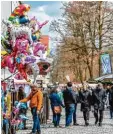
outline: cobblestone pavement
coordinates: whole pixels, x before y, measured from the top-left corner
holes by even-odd
[[[90,125],[87,127],[84,126],[84,122],[82,114],[83,113],[79,110],[81,109],[78,109],[77,114],[77,121],[78,119],[79,126],[73,126],[66,128],[65,127],[65,113],[63,109],[60,125],[63,127],[59,128],[54,128],[51,122],[52,122],[52,114],[50,114],[50,121],[49,119],[48,124],[42,125],[41,124],[41,129],[42,133],[40,134],[113,134],[113,119],[109,119],[109,111],[105,111],[104,116],[103,124],[102,127],[96,126],[94,124],[94,117],[92,112],[90,112]],[[27,123],[28,130],[21,130],[17,131],[17,134],[29,134],[31,132],[32,124],[32,118],[30,112],[28,112],[28,116],[30,119]]]

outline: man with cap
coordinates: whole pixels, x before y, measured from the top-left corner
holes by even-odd
[[[30,85],[31,89],[31,92],[28,97],[23,99],[24,100],[20,100],[20,102],[26,102],[30,100],[31,114],[32,112],[33,120],[33,125],[32,132],[29,134],[41,134],[40,125],[39,116],[38,115],[42,107],[43,103],[43,94],[37,86],[36,84],[32,84]]]

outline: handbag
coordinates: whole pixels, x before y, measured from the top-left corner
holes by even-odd
[[[54,106],[54,111],[57,115],[58,114],[62,112],[62,110],[61,106]]]

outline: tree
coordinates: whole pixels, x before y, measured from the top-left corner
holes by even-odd
[[[72,70],[74,71],[75,77],[79,76],[80,81],[83,82],[84,78],[83,77],[84,71],[87,72],[86,70],[90,71],[89,72],[89,78],[92,79],[94,78],[94,64],[95,58],[98,54],[99,66],[98,64],[99,68],[99,77],[101,73],[101,64],[100,59],[99,57],[102,52],[103,47],[106,45],[112,45],[113,43],[113,35],[112,31],[113,27],[113,15],[112,4],[108,2],[100,2],[102,1],[96,2],[81,2],[73,1],[75,2],[63,3],[63,7],[62,9],[64,10],[63,19],[53,21],[51,24],[50,30],[57,32],[60,36],[63,43],[63,49],[67,47],[67,50],[64,50],[69,53],[69,51],[73,53],[71,58],[69,58],[68,62],[68,64],[71,60],[74,65]],[[75,66],[78,73],[75,73]],[[109,44],[106,43],[109,42]],[[64,58],[63,55],[62,58]]]

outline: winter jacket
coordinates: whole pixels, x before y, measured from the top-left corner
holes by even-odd
[[[112,109],[113,109],[113,89],[110,89],[109,94],[109,104]]]
[[[88,109],[88,112],[91,108],[91,96],[92,98],[91,93],[89,90],[82,90],[84,91],[80,91],[79,94],[79,98],[81,105],[81,111],[87,111]]]
[[[40,111],[43,105],[43,94],[39,89],[37,92],[33,94],[31,91],[30,95],[26,98],[25,98],[19,102],[26,102],[30,100],[30,106],[31,108],[36,107],[37,107],[37,110]]]
[[[67,88],[67,89],[63,91],[63,95],[65,106],[67,106],[71,104],[75,104],[75,100],[74,91],[73,92],[72,88]]]
[[[104,110],[104,106],[107,98],[106,93],[104,89],[100,89],[96,88],[92,93],[92,103],[94,107],[94,109],[103,110]]]
[[[64,106],[62,103],[62,102],[58,94],[56,93],[51,93],[49,97],[49,98],[51,102],[51,107],[53,108],[55,106]]]
[[[74,91],[73,93],[75,102],[76,105],[79,101],[79,95],[78,91]]]

